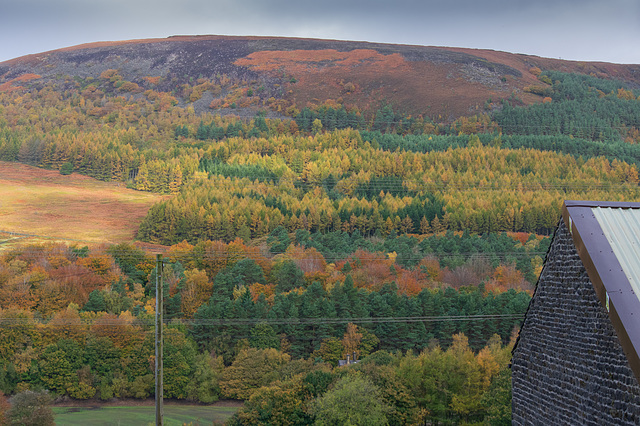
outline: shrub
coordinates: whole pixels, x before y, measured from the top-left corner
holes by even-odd
[[[8,417],[11,424],[42,426],[54,425],[54,415],[51,406],[52,399],[47,391],[36,392],[28,390],[17,394],[10,399],[11,407],[8,413]]]
[[[73,173],[74,169],[74,168],[73,164],[69,162],[66,162],[62,164],[60,168],[60,174],[65,175],[69,175]]]

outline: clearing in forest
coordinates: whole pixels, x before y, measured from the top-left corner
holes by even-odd
[[[159,195],[127,189],[123,183],[98,181],[92,178],[76,174],[64,176],[57,171],[41,169],[18,163],[0,162],[0,242],[16,241],[23,234],[33,235],[53,240],[76,240],[89,243],[117,243],[133,240],[140,222],[152,205],[163,198]]]

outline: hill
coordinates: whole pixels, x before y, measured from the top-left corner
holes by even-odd
[[[23,57],[0,63],[0,88],[6,89],[20,85],[23,80],[43,83],[68,75],[81,79],[98,79],[103,72],[114,69],[127,81],[148,88],[151,81],[155,90],[173,92],[182,85],[204,79],[219,83],[223,77],[253,93],[242,112],[238,101],[233,107],[235,115],[254,114],[257,107],[267,106],[276,113],[291,115],[302,108],[335,101],[371,114],[382,105],[389,105],[406,115],[430,117],[435,120],[451,121],[458,117],[482,112],[483,106],[488,99],[498,100],[516,96],[524,105],[539,102],[543,99],[525,88],[539,83],[530,70],[537,69],[576,72],[625,81],[640,88],[640,65],[572,62],[486,50],[401,45],[329,40],[255,37],[201,36],[177,36],[168,38],[87,44]],[[231,90],[205,91],[190,97],[197,112],[216,111],[229,112]]]
[[[210,403],[222,397],[247,400],[231,424],[281,423],[284,418],[311,425],[315,418],[328,418],[323,405],[332,398],[351,402],[350,394],[364,394],[385,411],[375,415],[389,424],[449,424],[509,421],[509,342],[526,309],[556,225],[563,199],[640,201],[640,66],[569,62],[491,51],[301,39],[201,36],[82,45],[0,63],[0,162],[0,222],[0,230],[119,243],[86,247],[76,244],[13,245],[0,256],[0,391],[13,395],[29,387],[76,399],[146,398],[153,393],[153,318],[155,310],[156,259],[138,243],[127,242],[137,227],[136,238],[164,253],[165,318],[170,320],[165,336],[165,397]],[[338,361],[355,352],[361,362],[349,367],[361,373],[348,375]],[[353,404],[336,411],[353,412]]]

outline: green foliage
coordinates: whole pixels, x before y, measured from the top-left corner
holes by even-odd
[[[271,272],[272,281],[276,284],[276,292],[287,292],[296,288],[303,287],[305,283],[304,273],[296,263],[293,260],[287,259],[274,265]]]
[[[534,282],[549,242],[530,233],[549,234],[556,226],[562,199],[636,199],[640,145],[632,143],[640,126],[637,93],[618,82],[546,71],[530,91],[553,99],[525,108],[506,101],[493,117],[501,129],[486,116],[458,120],[451,125],[433,124],[421,117],[407,117],[386,104],[367,116],[347,106],[303,108],[292,121],[266,118],[266,113],[247,119],[199,114],[177,106],[177,99],[155,89],[124,99],[120,91],[137,89],[115,72],[97,81],[71,80],[57,98],[48,96],[52,87],[33,86],[28,93],[0,93],[0,159],[65,171],[71,170],[106,181],[126,182],[134,189],[175,194],[153,207],[139,228],[138,239],[168,245],[186,240],[198,248],[183,258],[185,267],[206,270],[208,277],[190,287],[184,268],[176,263],[166,269],[166,317],[185,319],[185,324],[173,324],[167,334],[167,396],[211,403],[222,396],[249,399],[236,421],[248,424],[344,420],[345,409],[330,398],[359,397],[351,382],[362,379],[361,387],[372,387],[373,411],[389,423],[508,423],[508,380],[502,355],[479,353],[494,332],[506,344],[519,319],[448,320],[441,317],[523,314],[531,297],[526,292],[504,289]],[[72,249],[61,267],[39,271],[14,254],[0,263],[0,289],[8,296],[22,283],[29,288],[11,301],[21,309],[1,304],[0,317],[8,323],[0,337],[0,388],[10,393],[31,384],[74,398],[149,397],[153,392],[153,346],[145,326],[153,308],[155,275],[147,255],[135,246],[123,243],[106,250],[117,266],[112,276],[126,275],[92,287],[80,300],[82,325],[61,329],[45,314],[41,331],[30,312],[51,299],[39,289],[58,286],[60,273],[88,254],[88,249]],[[362,318],[357,346],[362,362],[345,370],[308,372],[315,359],[334,363],[343,356],[346,325],[335,318]],[[205,88],[187,84],[177,96],[197,100]],[[414,323],[378,319],[411,317],[438,318]],[[233,252],[226,249],[239,236],[247,244]],[[243,108],[243,98],[230,96],[225,104]],[[33,264],[49,265],[60,259],[52,254]],[[452,336],[461,332],[470,338],[465,345]],[[122,313],[98,323],[103,312]],[[193,324],[187,321],[197,306]],[[261,98],[268,90],[255,89]]]
[[[164,338],[164,394],[166,398],[186,399],[188,396],[189,385],[192,380],[197,353],[194,343],[180,331],[174,328],[169,328],[165,331]]]
[[[288,247],[291,241],[287,232],[285,228],[281,226],[277,226],[269,235],[267,239],[267,244],[269,245],[271,253],[276,254],[283,253]]]
[[[69,175],[73,173],[74,168],[73,164],[69,162],[64,162],[60,167],[60,174],[65,175]]]
[[[250,346],[257,349],[265,349],[272,348],[280,351],[280,341],[276,334],[274,329],[269,324],[265,323],[257,323],[251,331]]]
[[[244,258],[233,265],[229,272],[238,280],[239,285],[249,285],[255,283],[265,284],[265,279],[264,272],[260,266],[251,258]]]
[[[216,401],[220,398],[221,391],[219,383],[224,367],[222,357],[213,357],[205,352],[196,356],[195,361],[193,378],[188,385],[187,393],[190,400],[203,402],[208,404]]]
[[[290,360],[290,356],[271,348],[267,349],[262,349],[248,348],[240,351],[230,367],[224,370],[220,383],[223,395],[228,398],[241,399],[249,399],[254,392],[260,387],[268,385],[278,379],[278,369]]]
[[[598,141],[619,141],[623,139],[621,126],[640,127],[640,103],[635,100],[637,94],[631,96],[632,100],[623,99],[618,96],[618,90],[627,88],[624,83],[611,80],[605,80],[586,75],[547,71],[541,76],[553,81],[552,94],[553,102],[537,104],[526,107],[512,107],[506,102],[502,110],[493,116],[506,133],[526,135],[570,135],[583,139]]]
[[[360,375],[347,375],[337,381],[333,388],[313,402],[311,410],[316,419],[315,424],[320,426],[325,425],[360,425],[365,426],[389,424],[386,414],[390,408],[384,404],[379,388],[368,379]]]
[[[276,182],[280,177],[272,171],[261,166],[249,164],[233,164],[225,163],[216,158],[211,160],[203,159],[200,163],[200,170],[208,173],[211,175],[218,175],[226,177],[241,178],[250,178],[252,181],[257,180],[263,182]]]
[[[147,375],[137,376],[130,385],[130,394],[135,398],[143,399],[147,398],[154,392],[155,386],[155,378],[153,374],[145,374]]]
[[[144,251],[129,243],[121,243],[110,246],[107,251],[126,275],[133,280],[142,284],[146,282],[146,278],[144,271],[139,270],[138,266],[148,261],[148,256]]]
[[[324,129],[331,131],[337,129],[344,129],[350,127],[356,129],[365,127],[365,122],[363,116],[353,111],[348,111],[342,106],[337,109],[329,107],[322,107],[316,110],[312,110],[309,108],[304,107],[295,118],[296,123],[300,129],[311,133],[314,120],[319,120],[322,124]]]
[[[275,382],[268,386],[263,386],[255,392],[233,418],[227,423],[230,425],[253,425],[257,424],[292,425],[304,425],[311,424],[311,416],[304,409],[300,380],[297,378],[282,382],[280,381]]]
[[[330,385],[334,380],[334,376],[329,372],[321,370],[316,370],[310,372],[305,375],[302,381],[304,390],[311,398],[315,398],[324,394],[328,389]]]
[[[73,369],[65,351],[59,350],[56,345],[50,345],[45,350],[43,354],[42,359],[39,364],[40,380],[45,388],[55,392],[56,395],[62,396],[66,395],[73,384],[75,372]]]
[[[511,385],[511,372],[510,368],[503,368],[492,381],[488,390],[483,396],[481,400],[482,404],[487,408],[487,414],[485,418],[486,423],[493,426],[508,426],[512,424],[511,400],[512,398]]]
[[[319,349],[313,353],[314,357],[322,359],[322,361],[330,364],[334,366],[338,365],[339,360],[343,358],[344,347],[341,341],[334,337],[330,337],[332,338],[324,339],[322,342]]]
[[[83,308],[84,311],[103,312],[107,310],[105,301],[104,294],[101,290],[96,289],[89,294],[89,298],[87,302]]]

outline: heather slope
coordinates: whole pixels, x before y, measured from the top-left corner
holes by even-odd
[[[209,36],[181,36],[168,38],[87,44],[18,58],[0,64],[0,85],[25,75],[36,75],[45,80],[67,75],[83,78],[98,78],[105,70],[116,69],[127,80],[141,85],[146,79],[159,77],[157,90],[167,91],[200,78],[210,79],[223,75],[240,84],[253,81],[261,88],[259,98],[281,100],[271,109],[284,114],[286,107],[300,108],[340,99],[346,104],[364,111],[374,111],[383,104],[389,104],[407,114],[447,120],[476,113],[487,99],[497,100],[517,96],[525,104],[540,102],[539,97],[523,90],[536,82],[536,77],[528,71],[533,68],[578,72],[625,80],[636,85],[640,84],[640,65],[572,62],[483,50],[385,44],[329,40],[282,38]],[[198,112],[209,110],[206,105],[195,105]]]

